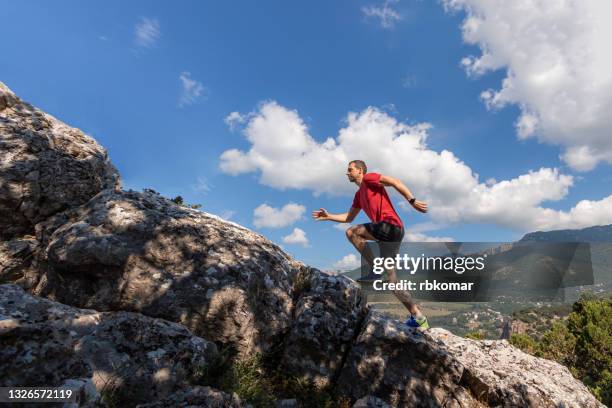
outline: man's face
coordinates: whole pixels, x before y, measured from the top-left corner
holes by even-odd
[[[354,164],[355,163],[351,163],[348,167],[347,172],[346,174],[350,182],[355,182],[357,178],[361,173],[361,170],[357,168]]]

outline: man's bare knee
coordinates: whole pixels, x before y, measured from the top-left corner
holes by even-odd
[[[355,231],[355,227],[351,227],[346,230],[346,236],[349,241],[353,241],[355,234],[356,236],[354,229]]]

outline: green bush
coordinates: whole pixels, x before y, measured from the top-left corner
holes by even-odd
[[[526,352],[534,355],[538,348],[536,341],[527,334],[515,333],[510,336],[509,340],[510,344],[511,344]]]
[[[511,334],[510,343],[528,353],[556,361],[567,366],[575,377],[581,380],[598,399],[608,406],[612,406],[612,299],[608,298],[602,299],[589,292],[585,292],[573,306],[566,323],[558,322],[553,322],[551,328],[545,332],[542,338],[539,342],[524,334]]]
[[[602,402],[608,406],[612,405],[612,299],[589,299],[585,297],[574,304],[573,311],[569,316],[567,326],[569,330],[575,337],[575,346],[574,350],[575,360],[572,366],[573,370],[577,375]]]
[[[476,332],[469,332],[463,337],[476,340],[481,340],[485,339],[485,335],[483,332],[479,331],[474,331]]]

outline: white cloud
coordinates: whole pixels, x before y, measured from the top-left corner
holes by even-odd
[[[159,20],[155,19],[146,17],[141,17],[137,23],[134,30],[134,40],[136,45],[141,48],[150,48],[154,47],[161,35]]]
[[[236,214],[236,212],[232,210],[223,210],[219,215],[222,219],[229,220]]]
[[[230,130],[234,131],[238,126],[246,122],[247,118],[245,115],[243,115],[236,111],[234,111],[229,114],[224,120],[225,123],[229,126]]]
[[[425,234],[418,232],[414,232],[406,231],[404,237],[403,242],[454,242],[455,240],[451,237],[429,236]]]
[[[397,2],[400,0],[385,0],[381,6],[370,5],[362,8],[362,12],[366,17],[378,19],[380,23],[383,28],[388,29],[393,28],[396,22],[400,21],[402,17],[397,10],[396,10],[390,5]]]
[[[211,191],[212,186],[206,177],[198,177],[197,182],[193,187],[194,191],[202,194],[206,194]]]
[[[332,264],[332,270],[338,270],[343,271],[352,270],[360,267],[361,263],[360,258],[353,254],[348,254],[338,261]]]
[[[334,223],[333,228],[337,229],[344,232],[345,231],[350,227],[351,227],[351,224],[349,223]]]
[[[283,237],[282,240],[284,243],[291,244],[300,245],[304,247],[308,247],[309,243],[308,239],[306,235],[305,231],[299,228],[294,228],[291,234]]]
[[[359,113],[348,113],[343,129],[339,130],[338,136],[319,143],[308,133],[308,128],[295,110],[290,110],[272,101],[259,106],[258,111],[251,113],[243,131],[251,146],[248,151],[232,149],[221,154],[220,168],[226,173],[235,175],[259,171],[259,183],[278,189],[311,189],[315,195],[324,194],[352,197],[356,188],[344,175],[348,161],[359,158],[366,161],[370,170],[398,177],[411,189],[418,199],[428,203],[432,221],[439,224],[450,224],[463,222],[486,223],[506,227],[521,232],[543,229],[565,228],[569,226],[582,227],[603,223],[612,223],[612,211],[604,212],[611,198],[579,205],[568,211],[553,210],[544,206],[547,201],[556,201],[564,198],[573,184],[573,177],[559,173],[558,169],[544,168],[532,171],[509,180],[494,180],[480,181],[478,174],[448,150],[434,151],[427,147],[428,123],[408,125],[371,106]],[[420,217],[416,211],[410,217]]]
[[[511,104],[517,105],[522,112],[516,122],[518,138],[537,137],[540,141],[563,146],[562,159],[575,170],[586,171],[593,169],[601,160],[612,164],[612,56],[609,47],[609,40],[612,36],[612,2],[597,0],[564,1],[552,0],[443,0],[447,10],[464,10],[467,14],[462,26],[464,42],[480,46],[481,55],[465,57],[461,62],[470,76],[506,68],[507,74],[499,90],[487,90],[482,93],[482,98],[490,109],[498,109]]]
[[[254,217],[253,224],[258,228],[266,227],[269,228],[282,228],[293,224],[302,218],[304,213],[306,210],[305,206],[294,203],[289,203],[280,208],[272,207],[266,204],[263,204],[257,207],[254,211]]]
[[[188,72],[182,72],[179,76],[181,83],[181,94],[179,100],[179,107],[185,107],[193,104],[201,97],[206,98],[206,89],[201,82],[191,78],[191,74]]]

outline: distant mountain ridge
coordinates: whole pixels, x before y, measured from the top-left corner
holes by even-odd
[[[520,241],[538,241],[561,242],[612,242],[612,224],[608,225],[596,226],[579,229],[571,229],[548,231],[546,232],[540,231],[528,233],[523,236]]]

